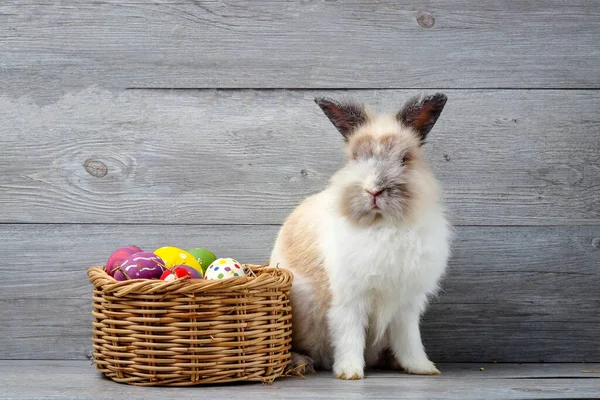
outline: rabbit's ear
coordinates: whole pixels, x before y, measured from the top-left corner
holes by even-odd
[[[340,102],[327,98],[315,98],[314,101],[322,109],[325,114],[342,135],[346,141],[356,129],[359,126],[365,123],[368,118],[366,111],[362,105],[350,102]]]
[[[420,139],[421,144],[425,143],[426,137],[435,124],[444,107],[448,97],[442,93],[437,93],[432,95],[419,95],[414,97],[407,101],[401,110],[396,116],[396,119],[403,125],[414,130]]]

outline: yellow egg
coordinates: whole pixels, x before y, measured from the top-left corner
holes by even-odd
[[[166,268],[170,268],[179,265],[186,265],[198,271],[203,277],[203,272],[201,267],[198,261],[193,255],[186,251],[182,249],[176,247],[170,246],[166,246],[158,249],[154,251],[154,254],[160,257],[166,264]]]

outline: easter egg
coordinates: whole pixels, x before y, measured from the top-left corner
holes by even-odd
[[[172,271],[168,270],[165,270],[162,275],[161,274],[160,280],[167,281],[173,281],[179,277],[175,275]]]
[[[205,275],[205,279],[209,280],[222,279],[241,276],[246,276],[245,272],[243,268],[239,262],[231,258],[221,258],[216,260],[210,265],[206,271]]]
[[[161,277],[160,280],[172,281],[176,279],[181,278],[188,277],[188,279],[202,279],[200,272],[193,268],[186,265],[178,265],[180,266],[175,266],[165,271]]]
[[[122,281],[132,279],[159,279],[165,270],[164,266],[164,262],[161,258],[154,254],[149,252],[138,252],[125,259],[117,269],[114,274],[114,278],[119,281]]]
[[[172,271],[176,271],[179,274],[182,270],[184,271],[189,275],[191,279],[201,279],[203,278],[203,274],[201,272],[194,268],[187,265],[181,265],[170,268]]]
[[[202,269],[203,273],[205,273],[210,264],[216,260],[217,258],[212,252],[206,249],[202,248],[194,248],[187,251],[194,256],[199,263]]]
[[[170,246],[162,247],[153,252],[162,259],[165,263],[166,268],[169,268],[180,265],[186,265],[191,267],[199,271],[202,275],[202,269],[197,259],[188,252],[182,249],[176,247]]]
[[[116,267],[120,266],[125,259],[136,253],[144,251],[136,246],[126,246],[118,249],[112,253],[108,260],[106,264],[106,271],[110,276],[114,276],[115,271]]]

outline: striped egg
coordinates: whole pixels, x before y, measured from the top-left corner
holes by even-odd
[[[165,266],[164,261],[154,254],[147,252],[139,252],[126,259],[116,270],[114,274],[114,278],[119,281],[134,279],[159,279],[165,270]]]

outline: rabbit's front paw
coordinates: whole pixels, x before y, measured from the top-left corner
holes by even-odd
[[[409,362],[402,363],[402,367],[405,372],[409,374],[422,375],[439,375],[440,371],[435,367],[434,363],[427,359],[421,360],[412,360]]]
[[[357,363],[347,362],[336,362],[333,367],[333,371],[336,378],[344,380],[358,380],[364,378],[364,369],[363,365]]]

